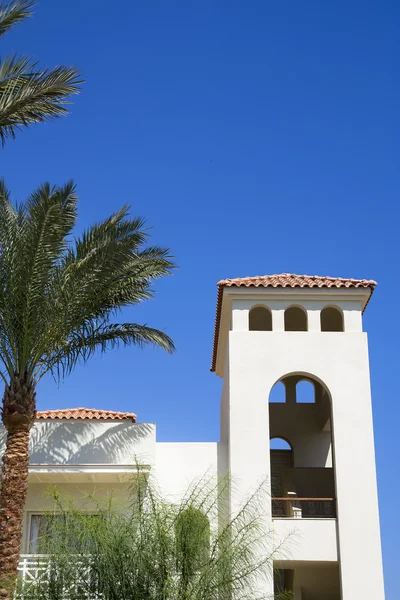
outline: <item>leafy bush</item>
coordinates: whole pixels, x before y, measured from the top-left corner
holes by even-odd
[[[80,600],[84,599],[121,600],[217,600],[231,597],[242,600],[268,597],[259,590],[266,587],[266,580],[272,576],[272,566],[274,558],[282,557],[283,546],[273,548],[272,534],[266,532],[263,507],[267,501],[263,486],[240,506],[233,518],[229,517],[228,491],[231,486],[226,478],[214,484],[211,478],[205,477],[191,487],[180,501],[175,503],[164,498],[141,470],[137,469],[132,481],[129,505],[123,509],[112,496],[106,502],[97,500],[95,494],[89,498],[93,510],[91,514],[77,507],[71,499],[60,496],[57,489],[53,489],[54,509],[48,520],[45,533],[39,541],[40,551],[47,555],[39,563],[38,576],[31,582],[20,582],[18,593],[23,600]],[[282,600],[292,598],[287,592],[274,596]]]

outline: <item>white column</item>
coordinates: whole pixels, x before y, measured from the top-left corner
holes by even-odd
[[[253,359],[249,350],[251,336],[241,331],[230,331],[229,337],[229,460],[234,492],[231,501],[231,509],[233,516],[246,499],[259,488],[260,484],[264,483],[265,487],[262,503],[265,513],[264,519],[265,535],[271,538],[271,553],[273,541],[271,533],[272,525],[270,494],[268,493],[270,485],[269,430],[268,392],[274,381],[269,382],[266,377],[265,370],[260,368]],[[273,580],[271,563],[271,575],[266,582],[263,576],[260,579],[258,595],[273,598]]]
[[[343,310],[344,326],[344,330],[347,334],[347,332],[362,332],[362,314],[359,308],[356,310]]]
[[[285,330],[284,323],[284,309],[272,309],[272,329],[275,333],[275,331],[279,331],[281,332]]]
[[[367,347],[366,340],[352,358],[352,364],[343,368],[332,390],[332,406],[333,424],[339,548],[342,592],[342,600],[353,600],[357,598],[364,600],[384,600],[384,591],[376,477]]]
[[[321,313],[320,309],[311,309],[313,310],[308,310],[308,331],[311,332],[319,332],[321,331],[320,320],[320,313]]]
[[[243,302],[237,301],[232,301],[232,330],[237,331],[249,331],[249,308]]]

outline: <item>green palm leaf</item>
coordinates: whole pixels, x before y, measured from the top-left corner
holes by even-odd
[[[77,219],[77,198],[72,181],[61,187],[41,186],[17,209],[13,206],[4,182],[0,182],[0,359],[10,380],[17,373],[23,373],[34,385],[47,371],[69,373],[78,361],[87,361],[95,351],[104,351],[119,344],[140,346],[152,344],[171,352],[174,348],[172,340],[163,332],[143,324],[113,323],[112,318],[122,307],[135,305],[154,296],[153,283],[159,278],[171,273],[173,266],[168,249],[145,245],[149,238],[143,218],[130,216],[126,207],[85,231],[81,237],[73,240],[71,235]]]
[[[61,66],[51,69],[40,69],[37,64],[28,57],[17,55],[0,60],[0,138],[4,146],[8,138],[15,138],[17,131],[34,123],[39,123],[68,114],[68,98],[80,91],[81,80],[79,71],[75,67]],[[14,25],[31,15],[32,1],[15,1],[0,7],[0,35],[4,34]]]
[[[0,36],[4,35],[9,30],[16,24],[31,16],[32,12],[31,10],[34,4],[34,0],[21,0],[19,1],[13,1],[7,4],[0,6]]]

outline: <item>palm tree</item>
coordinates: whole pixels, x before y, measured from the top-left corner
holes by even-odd
[[[8,138],[15,138],[16,133],[20,128],[67,114],[66,100],[71,94],[79,93],[79,72],[75,67],[62,66],[49,70],[41,70],[35,61],[25,56],[13,55],[0,60],[0,138],[3,146]],[[12,0],[9,4],[0,4],[0,37],[16,24],[30,16],[35,0]]]
[[[48,373],[59,379],[70,373],[78,362],[84,363],[98,351],[103,352],[120,344],[141,346],[152,344],[170,352],[174,349],[173,342],[165,333],[147,326],[133,323],[116,323],[111,320],[121,308],[137,304],[153,296],[152,281],[171,273],[173,266],[167,248],[144,246],[149,236],[142,218],[129,218],[126,206],[105,220],[92,226],[77,239],[70,239],[77,217],[77,199],[73,183],[51,188],[48,182],[32,193],[25,202],[14,208],[4,182],[0,180],[0,367],[0,376],[5,384],[1,417],[7,433],[7,442],[3,460],[0,504],[0,598],[10,598],[19,558],[22,521],[27,489],[29,432],[35,419],[37,382]]]

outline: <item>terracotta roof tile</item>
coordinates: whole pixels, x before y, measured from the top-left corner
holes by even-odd
[[[62,420],[66,419],[73,420],[130,420],[134,423],[136,422],[136,414],[127,412],[120,412],[107,410],[83,408],[77,408],[54,410],[38,411],[36,418],[39,420]]]
[[[322,288],[370,288],[370,296],[364,308],[364,311],[373,292],[377,282],[373,280],[327,277],[319,276],[299,275],[287,273],[280,274],[260,276],[229,279],[225,279],[218,282],[217,302],[212,360],[211,371],[215,371],[219,333],[222,306],[223,290],[226,287],[263,287],[284,288],[288,287],[293,288],[311,288],[315,287]]]
[[[220,287],[243,286],[247,287],[251,286],[258,287],[300,287],[335,287],[337,288],[344,287],[348,288],[353,287],[363,287],[365,288],[377,286],[377,282],[372,280],[367,280],[349,279],[328,277],[301,275],[283,273],[283,274],[260,276],[220,280],[217,285]]]

